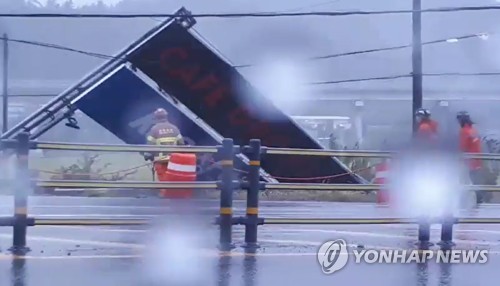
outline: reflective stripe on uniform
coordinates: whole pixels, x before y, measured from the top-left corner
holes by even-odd
[[[161,154],[160,154],[154,158],[155,161],[162,162],[168,162],[170,160],[170,156],[168,155],[164,156]]]
[[[171,162],[169,162],[168,167],[169,170],[177,171],[182,172],[196,172],[196,165],[183,165]]]
[[[156,144],[159,145],[173,144],[177,143],[178,139],[175,137],[162,137],[164,138],[160,138],[156,139]]]
[[[178,140],[176,137],[175,137],[164,137],[160,138],[154,139],[154,143],[157,145],[168,145],[166,146],[178,145],[176,144]],[[159,152],[155,160],[160,161],[168,161],[170,157],[168,154],[168,153],[163,152]]]

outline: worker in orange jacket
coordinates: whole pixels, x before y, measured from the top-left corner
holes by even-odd
[[[417,130],[417,138],[427,143],[434,143],[437,141],[438,129],[438,123],[431,118],[431,114],[429,110],[423,108],[419,108],[415,114],[416,121],[418,125]]]
[[[166,110],[162,108],[158,108],[154,113],[155,124],[151,128],[147,135],[147,143],[151,145],[184,145],[184,141],[178,127],[168,121],[168,114]],[[145,153],[144,156],[145,160],[154,160],[154,169],[159,180],[160,181],[165,181],[164,177],[167,171],[168,163],[168,154],[162,153],[157,153],[155,156],[151,153]]]
[[[460,142],[459,147],[462,152],[467,153],[481,153],[482,149],[481,145],[482,143],[479,134],[472,124],[474,124],[469,115],[467,111],[461,111],[457,113],[457,119],[460,126],[459,140]],[[466,161],[469,171],[470,179],[473,185],[484,185],[483,170],[483,165],[481,159],[467,159]],[[485,201],[486,197],[486,193],[480,191],[476,192],[477,203],[481,203]]]

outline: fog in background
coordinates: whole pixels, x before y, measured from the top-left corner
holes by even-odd
[[[234,65],[255,64],[259,65],[239,69],[243,75],[287,112],[294,115],[323,115],[354,116],[354,100],[365,100],[364,117],[366,143],[376,136],[374,147],[381,141],[409,137],[411,117],[411,78],[324,85],[303,85],[308,82],[329,81],[407,74],[411,72],[411,49],[406,49],[319,60],[302,61],[310,57],[407,44],[411,44],[411,14],[397,15],[329,17],[239,18],[197,18],[196,33]],[[384,10],[411,9],[412,0],[363,0],[349,1],[293,0],[255,1],[232,0],[187,0],[179,1],[147,0],[97,1],[92,4],[76,1],[59,4],[64,1],[38,1],[0,0],[0,11],[16,13],[171,13],[182,6],[195,13],[262,12],[293,12],[355,10]],[[463,72],[500,72],[500,40],[498,20],[499,11],[478,11],[480,12],[429,13],[423,14],[423,41],[453,38],[471,34],[488,33],[488,36],[424,46],[424,73]],[[0,33],[8,33],[10,38],[55,44],[92,52],[113,55],[161,21],[161,19],[54,19],[0,18]],[[11,94],[25,95],[56,94],[104,61],[77,53],[10,42],[10,60],[9,77]],[[498,128],[496,115],[500,113],[498,99],[498,76],[424,77],[425,106],[431,108],[439,122],[453,134],[458,127],[454,121],[454,111],[468,109],[484,135],[496,132]],[[117,142],[90,119],[81,119],[83,130],[77,131],[61,126],[44,136],[56,140],[68,140]],[[499,4],[494,0],[423,0],[423,8],[492,5]],[[50,99],[47,97],[11,98],[12,106],[28,112]],[[439,108],[438,99],[451,99],[449,110]]]

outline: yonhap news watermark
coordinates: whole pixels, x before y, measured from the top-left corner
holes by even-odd
[[[320,247],[317,254],[317,259],[324,274],[331,274],[340,270],[346,266],[349,260],[353,259],[354,264],[359,264],[363,263],[370,264],[398,264],[421,263],[431,262],[440,263],[465,264],[485,264],[488,260],[489,254],[488,250],[475,249],[459,250],[461,249],[443,250],[429,250],[407,249],[360,249],[354,248],[349,252],[347,241],[341,239],[324,242]]]

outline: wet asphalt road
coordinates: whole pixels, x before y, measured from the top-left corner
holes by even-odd
[[[417,231],[416,226],[395,225],[367,226],[358,225],[344,226],[264,225],[259,228],[259,238],[261,247],[256,254],[245,254],[241,244],[244,235],[242,227],[235,227],[234,241],[237,247],[231,254],[222,254],[216,251],[217,229],[209,224],[218,211],[218,201],[202,201],[196,206],[201,212],[185,221],[179,217],[165,214],[178,211],[172,202],[154,199],[32,197],[30,201],[29,215],[37,217],[101,217],[116,218],[139,217],[159,217],[168,224],[157,229],[172,228],[176,221],[190,226],[196,220],[202,230],[182,232],[182,240],[186,242],[195,237],[193,241],[198,246],[195,252],[178,241],[173,243],[167,237],[162,239],[169,247],[162,245],[160,250],[149,238],[156,235],[145,226],[137,227],[87,227],[83,226],[53,227],[33,227],[29,229],[28,243],[32,251],[24,258],[13,259],[8,250],[11,243],[11,228],[0,228],[0,285],[35,286],[162,285],[243,285],[248,286],[287,285],[337,285],[341,284],[390,286],[395,285],[498,285],[497,275],[500,264],[500,226],[490,225],[460,225],[456,227],[455,240],[458,248],[466,249],[485,248],[490,249],[489,262],[482,265],[436,264],[431,263],[423,265],[410,264],[372,265],[354,264],[351,259],[345,269],[331,275],[322,275],[316,257],[316,251],[321,243],[327,240],[341,238],[345,239],[353,246],[361,245],[366,248],[413,248]],[[390,210],[369,204],[300,202],[262,202],[261,217],[302,217],[306,218],[349,217],[392,217]],[[500,205],[486,205],[474,212],[463,215],[482,217],[500,217]],[[0,197],[0,215],[9,215],[13,212],[12,198]],[[439,226],[432,228],[432,240],[436,243],[439,239]],[[244,213],[244,202],[236,202],[236,213]],[[153,247],[163,258],[148,255]]]

